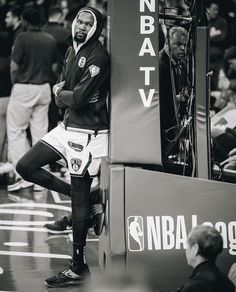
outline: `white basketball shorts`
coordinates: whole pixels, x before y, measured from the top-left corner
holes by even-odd
[[[70,128],[66,130],[64,125],[61,123],[42,138],[41,141],[60,155],[61,157],[67,161],[69,171],[72,176],[84,176],[87,170],[88,170],[90,176],[92,177],[97,175],[101,164],[101,158],[108,155],[108,132],[98,133],[97,135],[85,133],[76,128]]]

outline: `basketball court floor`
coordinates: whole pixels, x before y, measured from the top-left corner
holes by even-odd
[[[9,193],[4,186],[0,186],[0,292],[20,291],[21,292],[32,292],[53,291],[57,290],[70,292],[81,290],[77,287],[57,288],[47,288],[44,282],[45,279],[54,275],[61,271],[69,262],[71,258],[72,246],[72,234],[54,235],[47,232],[43,227],[44,223],[51,222],[71,213],[71,209],[70,200],[62,194],[45,190],[36,192],[31,188]],[[87,259],[92,275],[102,273],[98,264],[98,237],[95,236],[91,228],[87,240]]]

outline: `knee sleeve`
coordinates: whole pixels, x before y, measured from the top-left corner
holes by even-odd
[[[24,157],[23,157],[17,162],[16,166],[16,170],[22,178],[29,181],[30,175],[31,172],[32,174],[32,171],[30,167],[26,161],[25,162]]]
[[[90,219],[90,188],[92,180],[89,176],[88,174],[81,178],[79,177],[72,177],[71,182],[71,192],[72,206],[72,210],[73,222],[79,222]]]

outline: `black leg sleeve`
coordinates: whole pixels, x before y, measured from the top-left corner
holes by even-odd
[[[70,184],[69,184],[53,175],[48,171],[42,168],[44,166],[50,163],[61,159],[60,155],[47,146],[43,143],[39,141],[19,160],[16,166],[16,171],[20,174],[22,178],[51,190],[62,193],[69,196],[70,194]]]
[[[82,265],[85,261],[85,255],[81,252],[86,244],[86,239],[89,226],[90,216],[90,188],[92,180],[87,172],[84,177],[71,177],[71,189],[72,211],[72,215],[73,237],[73,259],[78,265]]]

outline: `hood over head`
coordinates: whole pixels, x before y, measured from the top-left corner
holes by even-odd
[[[81,47],[88,43],[90,43],[96,41],[99,37],[104,27],[104,18],[102,14],[96,9],[91,7],[85,7],[81,9],[80,9],[77,14],[75,18],[72,23],[72,40],[74,49],[76,54],[78,54],[77,53]],[[75,30],[75,24],[78,17],[82,12],[88,12],[93,16],[94,22],[93,26],[92,27],[87,35],[86,39],[83,43],[79,43],[79,44],[74,40]]]

